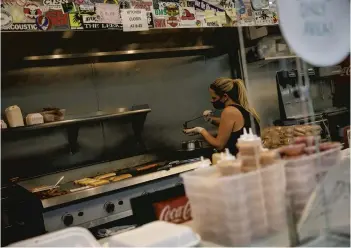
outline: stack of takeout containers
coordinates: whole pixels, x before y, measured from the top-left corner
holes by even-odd
[[[188,173],[182,175],[184,182],[186,193],[190,201],[192,210],[192,215],[196,229],[204,240],[210,241],[221,245],[232,246],[243,246],[248,244],[255,239],[269,234],[275,231],[281,230],[286,227],[285,200],[285,181],[284,164],[280,162],[273,165],[247,173],[236,174],[228,176],[222,176],[218,170],[214,167],[201,169]]]
[[[293,211],[296,217],[300,217],[311,194],[314,190],[318,182],[322,180],[325,174],[331,167],[340,163],[341,153],[341,147],[339,143],[331,142],[321,143],[319,144],[315,137],[309,136],[311,137],[302,137],[295,140],[295,144],[283,147],[279,149],[280,155],[287,161],[285,166],[287,185],[287,193],[290,198]]]
[[[184,182],[186,193],[190,201],[192,210],[192,215],[196,230],[201,236],[205,240],[222,245],[229,246],[243,246],[247,245],[257,238],[263,237],[286,227],[285,180],[284,161],[278,160],[271,164],[261,168],[259,161],[261,148],[256,136],[251,135],[252,137],[242,139],[238,145],[239,152],[246,148],[241,158],[237,159],[233,156],[225,155],[215,166],[208,168],[196,170],[182,175]],[[249,164],[248,160],[257,160]],[[248,150],[252,149],[252,153]]]

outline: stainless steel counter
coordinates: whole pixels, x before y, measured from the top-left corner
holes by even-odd
[[[168,170],[162,170],[144,175],[134,177],[117,182],[88,189],[80,191],[70,193],[63,195],[42,200],[43,207],[47,208],[70,202],[77,200],[94,196],[112,191],[119,190],[139,184],[149,182],[158,179],[164,178],[197,168],[199,163],[190,163],[192,164],[180,165],[175,167]],[[32,180],[18,183],[23,187],[30,191],[33,188],[33,184],[36,185],[42,181],[34,179]],[[67,187],[67,184],[72,185],[72,182],[68,182],[60,187],[64,189]],[[56,177],[57,179],[62,174],[57,174]],[[83,177],[79,177],[75,179],[82,178]],[[84,170],[84,168],[81,169]]]

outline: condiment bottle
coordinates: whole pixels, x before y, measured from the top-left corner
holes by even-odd
[[[241,165],[242,165],[240,160],[236,160],[235,156],[231,155],[228,149],[225,149],[225,153],[221,153],[221,158],[218,162],[216,166],[220,172],[222,176],[229,176],[235,174],[237,174],[241,172]]]

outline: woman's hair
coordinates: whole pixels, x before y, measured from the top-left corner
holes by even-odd
[[[258,122],[260,121],[259,117],[255,109],[249,106],[248,98],[247,97],[247,92],[244,83],[241,79],[236,79],[224,78],[220,77],[222,78],[217,78],[210,86],[211,89],[218,95],[222,97],[226,93],[232,100],[240,105],[252,115],[256,120]]]

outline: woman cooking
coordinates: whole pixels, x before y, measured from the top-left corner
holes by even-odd
[[[223,109],[220,118],[212,116],[212,111],[204,111],[204,119],[219,127],[217,137],[212,136],[208,131],[201,127],[197,127],[189,129],[185,129],[184,132],[191,135],[196,134],[201,134],[207,142],[215,148],[220,151],[227,147],[233,155],[236,155],[238,151],[236,147],[237,140],[243,132],[244,128],[249,129],[251,126],[251,118],[254,120],[256,133],[258,136],[260,132],[259,123],[259,118],[257,113],[253,108],[249,106],[246,89],[242,80],[238,79],[222,78],[218,78],[209,86],[209,91],[214,109]]]

